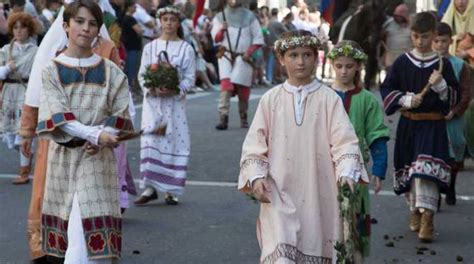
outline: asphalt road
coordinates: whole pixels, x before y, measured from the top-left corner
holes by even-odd
[[[188,173],[188,186],[179,206],[167,206],[162,199],[146,206],[138,207],[132,206],[124,215],[123,232],[123,257],[120,263],[258,263],[259,249],[255,234],[255,221],[258,211],[258,205],[235,189],[235,185],[238,175],[241,146],[247,130],[240,128],[236,100],[232,105],[229,131],[220,132],[214,129],[217,119],[217,92],[206,92],[193,95],[188,99],[188,117],[191,133],[192,151]],[[381,195],[372,196],[372,214],[379,223],[372,225],[372,253],[365,263],[474,263],[474,162],[467,161],[467,170],[462,172],[458,179],[458,204],[454,206],[442,205],[442,211],[435,217],[436,239],[433,244],[424,245],[429,249],[418,255],[416,247],[422,246],[416,241],[416,234],[410,232],[407,227],[408,211],[404,198],[395,196],[391,190],[391,175],[384,183],[384,190]],[[15,263],[28,263],[29,259],[25,231],[31,189],[31,185],[21,186],[10,185],[11,180],[18,167],[18,153],[0,144],[0,264]],[[139,141],[135,140],[128,144],[129,158],[134,176],[138,179]],[[260,95],[267,89],[255,89],[250,103],[251,113],[255,111]],[[386,120],[393,132],[396,123],[396,116]],[[387,242],[394,242],[394,247],[386,247]],[[457,262],[457,256],[461,256],[464,262]],[[390,140],[390,150],[394,143]]]

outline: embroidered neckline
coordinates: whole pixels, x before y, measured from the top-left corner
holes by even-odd
[[[297,87],[292,85],[287,81],[281,85],[282,87],[293,96],[293,104],[295,121],[297,126],[301,126],[304,120],[306,101],[307,95],[319,89],[322,84],[318,80],[314,79],[313,81],[308,84],[301,86]]]
[[[435,53],[427,57],[424,57],[424,59],[422,59],[417,55],[411,52],[406,52],[408,53],[405,53],[407,57],[416,67],[421,68],[427,68],[433,65],[439,61],[439,56]]]

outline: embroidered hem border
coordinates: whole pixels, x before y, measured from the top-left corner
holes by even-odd
[[[39,122],[36,129],[37,133],[39,133],[47,131],[51,131],[55,129],[57,127],[61,125],[70,121],[76,120],[76,119],[75,115],[71,112],[65,112],[63,113],[57,113],[52,115],[50,119],[44,120]]]
[[[451,167],[442,160],[428,155],[418,155],[417,159],[409,166],[404,166],[406,167],[395,172],[394,183],[394,190],[396,194],[400,194],[409,191],[411,178],[414,177],[423,178],[429,180],[433,180],[440,184],[441,190],[445,189],[450,181]]]
[[[121,236],[122,223],[120,218],[109,216],[100,216],[82,219],[82,222],[88,255],[90,259],[113,258],[120,258],[121,251],[122,235]],[[43,251],[49,255],[64,257],[67,249],[67,236],[68,220],[64,220],[56,216],[50,215],[42,215],[42,225],[43,247]]]
[[[314,264],[332,264],[332,258],[323,257],[319,256],[307,255],[302,252],[296,247],[289,244],[283,243],[278,244],[273,252],[265,257],[260,263],[263,264],[271,264],[276,263],[279,258],[286,258],[295,262],[295,263]]]

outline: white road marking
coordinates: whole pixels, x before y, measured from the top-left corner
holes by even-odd
[[[187,180],[185,185],[194,186],[219,187],[237,187],[237,183],[235,182],[229,182],[207,181],[195,181]],[[458,195],[455,197],[459,200],[468,201],[474,201],[474,196],[472,195]],[[396,194],[392,191],[388,191],[382,190],[376,195],[385,196],[396,196]],[[0,178],[7,179],[12,179],[16,177],[16,175],[12,174],[0,174]],[[134,179],[135,184],[139,184],[140,180]],[[374,193],[371,189],[370,194],[374,195]]]

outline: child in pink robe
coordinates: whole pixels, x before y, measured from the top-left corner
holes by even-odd
[[[352,189],[359,180],[368,181],[367,175],[362,166],[363,159],[360,154],[357,137],[339,96],[330,88],[313,78],[317,58],[316,54],[320,44],[318,39],[306,31],[293,31],[282,34],[282,38],[275,42],[275,49],[280,62],[287,70],[290,79],[265,93],[262,97],[243,145],[238,189],[243,192],[252,193],[261,203],[260,212],[257,222],[257,235],[261,250],[260,263],[335,263],[337,253],[334,247],[336,243],[342,239],[342,225],[337,198],[338,192],[338,184],[348,184]]]

